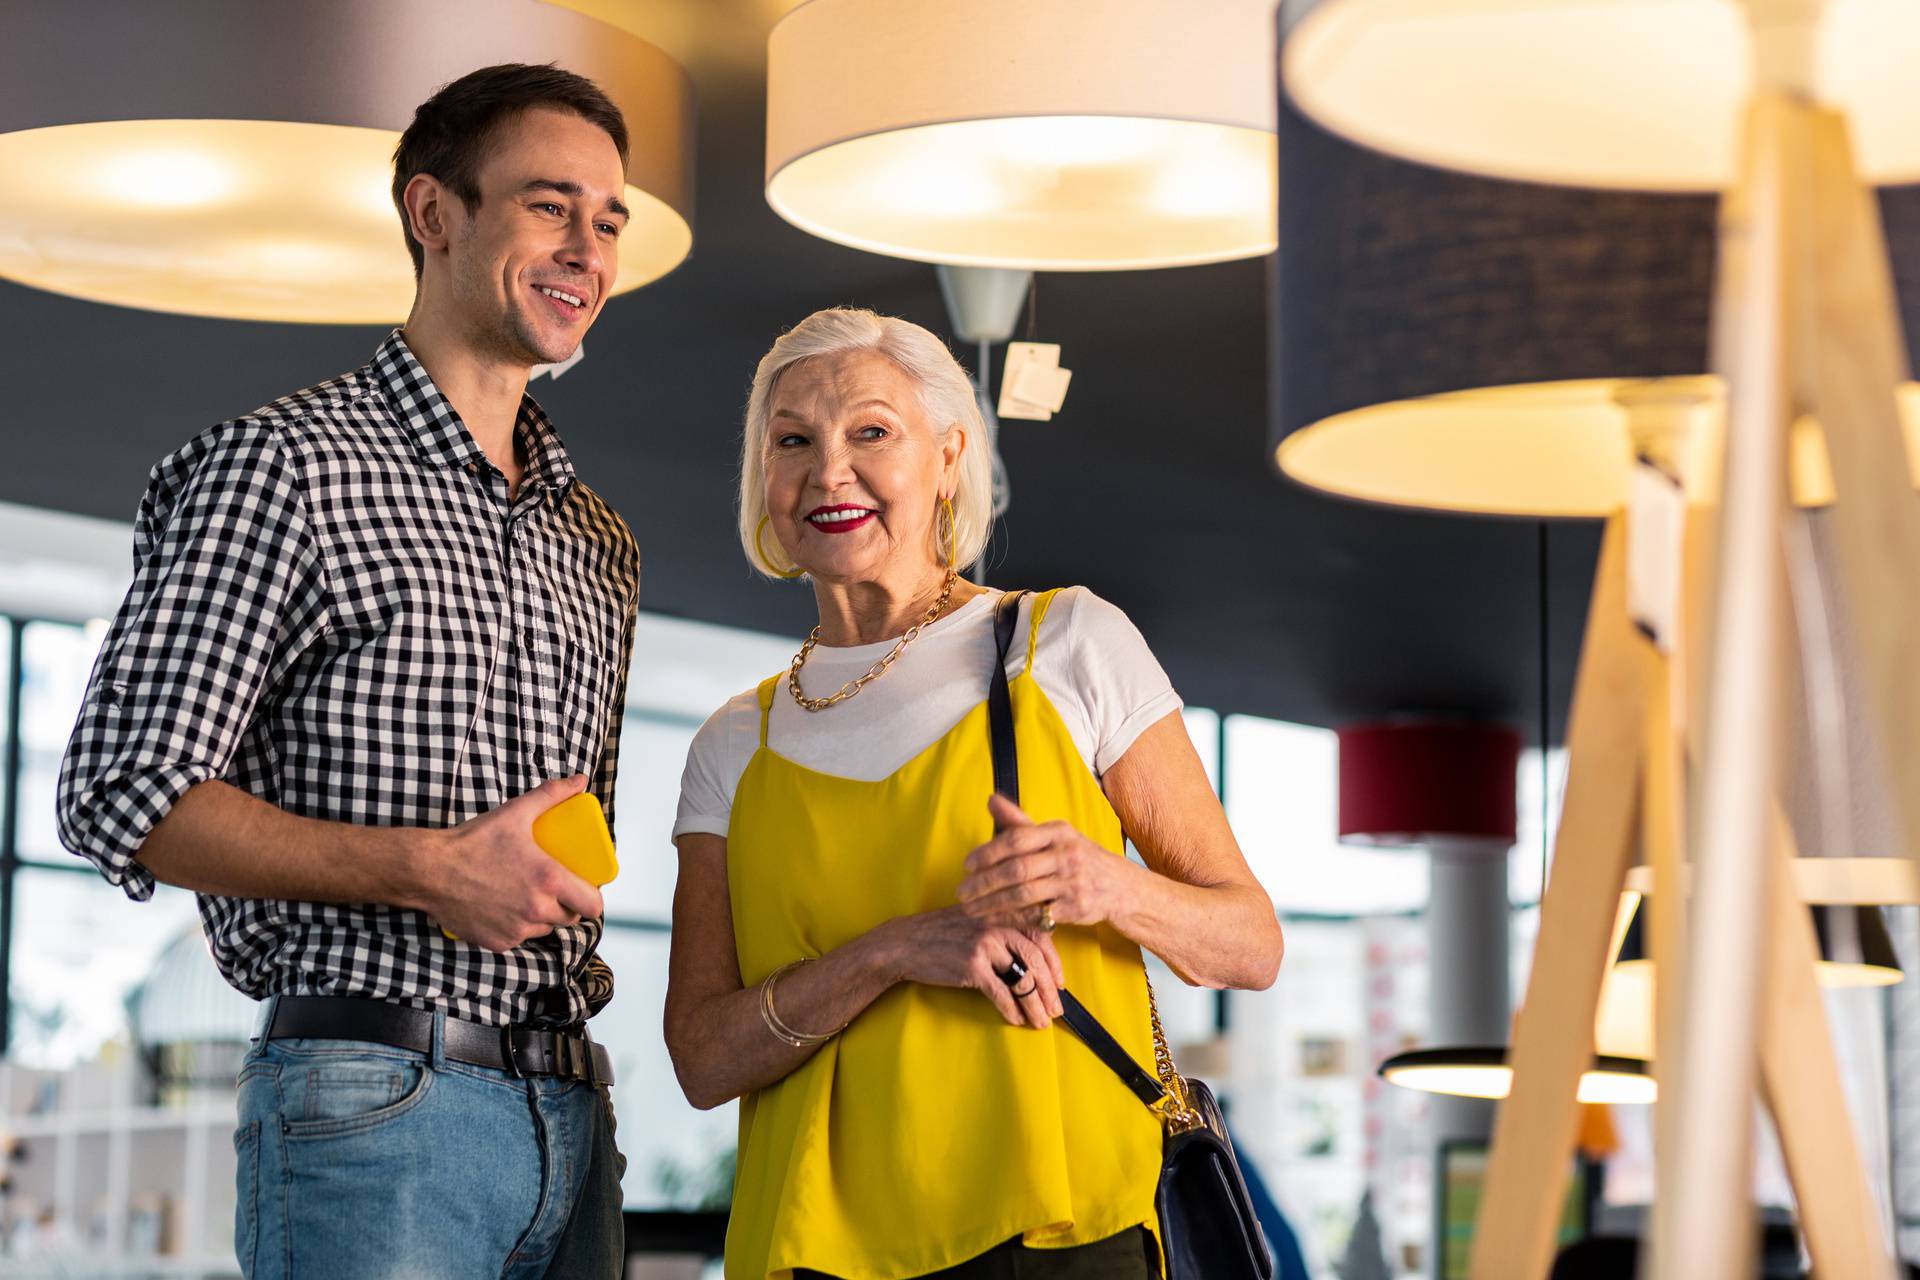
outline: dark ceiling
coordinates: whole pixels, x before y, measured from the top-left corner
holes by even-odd
[[[991,553],[989,581],[1001,585],[1088,584],[1132,614],[1190,703],[1323,725],[1402,712],[1442,712],[1509,721],[1533,734],[1538,712],[1542,533],[1536,524],[1408,514],[1350,505],[1301,490],[1274,474],[1267,449],[1267,262],[1251,261],[1185,270],[1043,276],[1038,285],[1038,337],[1059,343],[1075,379],[1064,411],[1047,424],[1010,422],[1001,436],[1014,500]],[[947,331],[933,269],[841,248],[800,233],[770,212],[760,192],[765,113],[759,59],[771,6],[752,0],[709,0],[679,9],[678,46],[700,93],[695,254],[665,281],[612,302],[587,340],[588,358],[558,383],[536,385],[587,479],[630,521],[644,550],[643,609],[800,636],[813,621],[809,593],[753,576],[734,541],[732,507],[738,422],[753,364],[780,330],[821,306],[857,303]],[[382,329],[279,326],[182,318],[92,305],[0,283],[0,359],[8,459],[0,474],[0,499],[130,521],[151,463],[201,428],[365,361]],[[1560,524],[1547,537],[1553,705],[1565,706],[1599,531],[1592,524]]]

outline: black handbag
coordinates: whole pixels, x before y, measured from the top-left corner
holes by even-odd
[[[1163,1158],[1156,1195],[1156,1207],[1169,1280],[1272,1280],[1276,1268],[1253,1210],[1218,1103],[1204,1082],[1182,1078],[1175,1068],[1149,983],[1147,988],[1155,1054],[1155,1072],[1150,1074],[1128,1054],[1081,1002],[1063,987],[1059,992],[1063,1010],[1061,1020],[1152,1111],[1164,1127]],[[1010,697],[1005,667],[1022,592],[1007,592],[998,603],[995,614],[997,662],[988,700],[995,789],[1018,803],[1019,775]]]

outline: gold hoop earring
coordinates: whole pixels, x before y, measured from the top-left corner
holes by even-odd
[[[950,571],[957,571],[957,522],[955,518],[951,498],[942,498],[941,505],[946,524],[946,533],[943,540],[946,544],[947,555],[946,566]]]
[[[755,530],[754,543],[755,550],[762,564],[770,568],[774,576],[784,580],[791,580],[802,576],[805,571],[797,566],[789,571],[781,571],[773,567],[777,562],[768,555],[762,540],[762,535],[770,523],[770,516],[763,515]]]

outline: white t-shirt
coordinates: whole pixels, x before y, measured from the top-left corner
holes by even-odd
[[[807,712],[795,703],[781,680],[768,721],[769,749],[811,770],[868,782],[884,779],[945,734],[986,698],[994,666],[993,610],[1002,593],[991,588],[927,628],[884,676],[867,684],[858,695],[822,712]],[[1035,680],[1056,709],[1092,773],[1101,777],[1148,727],[1183,705],[1140,633],[1122,611],[1082,587],[1060,590],[1042,623],[1035,655]],[[738,782],[758,747],[760,715],[756,690],[750,689],[729,700],[698,731],[688,751],[673,835],[699,832],[725,836]],[[819,697],[862,675],[893,646],[889,640],[855,647],[816,647],[802,671],[802,691]],[[1006,660],[1009,680],[1024,671],[1033,596],[1021,601],[1019,623]]]

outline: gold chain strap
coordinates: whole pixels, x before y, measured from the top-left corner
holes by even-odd
[[[1166,1092],[1166,1096],[1156,1107],[1168,1134],[1183,1133],[1201,1127],[1205,1120],[1192,1104],[1184,1080],[1176,1069],[1158,1012],[1150,978],[1146,978],[1146,985],[1153,1038],[1156,1075]]]
[[[893,648],[860,677],[843,685],[835,694],[820,698],[804,696],[799,683],[799,672],[819,640],[821,629],[818,625],[812,630],[791,664],[788,685],[794,699],[805,711],[818,712],[854,696],[868,683],[884,674],[918,636],[923,628],[938,618],[947,605],[958,577],[957,571],[949,567],[940,595],[924,616],[902,636]]]

